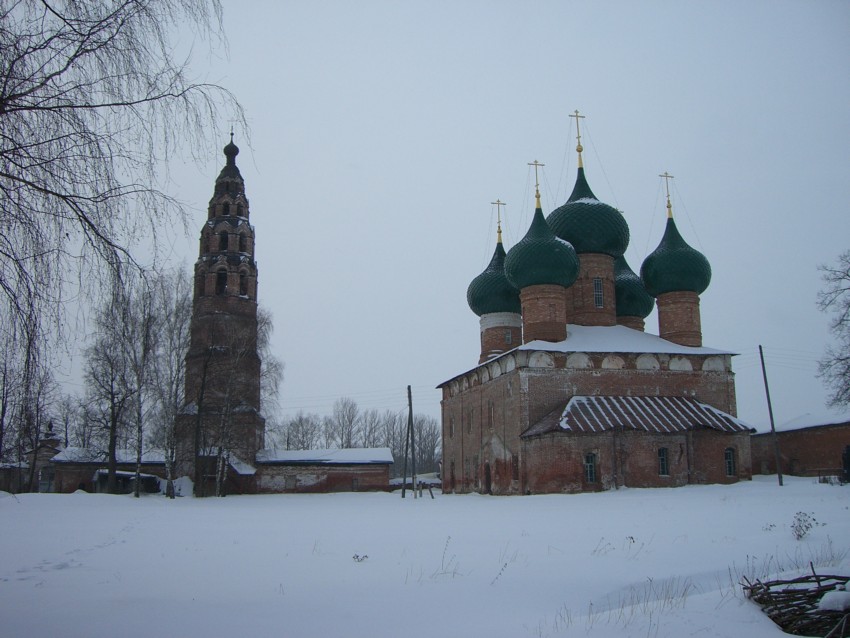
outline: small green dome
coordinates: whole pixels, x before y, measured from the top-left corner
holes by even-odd
[[[711,279],[711,269],[708,261],[703,254],[688,245],[681,236],[672,217],[668,217],[665,232],[659,245],[644,261],[641,268],[641,278],[648,292],[654,297],[668,292],[681,291],[690,291],[700,294],[708,287]]]
[[[467,290],[467,300],[470,307],[476,315],[481,316],[486,314],[506,312],[519,314],[521,310],[519,292],[508,280],[505,274],[505,260],[506,254],[501,241],[499,241],[489,264],[483,272],[473,279]]]
[[[573,246],[568,242],[556,237],[545,220],[539,202],[530,227],[524,238],[508,251],[505,261],[505,271],[509,282],[516,288],[520,290],[528,286],[549,284],[569,287],[577,278],[579,267],[579,261]]]
[[[623,255],[628,245],[630,235],[628,226],[622,214],[616,209],[599,201],[591,190],[586,180],[583,167],[579,167],[577,179],[571,195],[567,202],[553,211],[546,219],[555,234],[573,245],[577,253],[601,253],[616,257]]]
[[[619,256],[614,261],[615,280],[616,315],[620,317],[627,316],[646,318],[654,307],[654,299],[646,290],[640,278],[630,267],[623,256]]]

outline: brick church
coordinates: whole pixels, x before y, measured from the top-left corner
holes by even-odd
[[[487,268],[469,284],[467,304],[480,319],[480,356],[476,366],[442,383],[443,491],[459,493],[521,494],[595,491],[621,487],[668,487],[696,483],[726,483],[751,478],[750,428],[737,419],[732,353],[703,346],[700,316],[700,296],[710,284],[711,268],[705,256],[687,244],[676,227],[668,190],[666,227],[658,247],[644,260],[638,277],[623,257],[629,242],[629,228],[621,212],[597,199],[586,180],[579,134],[577,180],[568,201],[544,217],[537,185],[535,215],[524,238],[505,252],[499,226],[494,254]],[[644,320],[658,304],[658,336],[644,332]]]

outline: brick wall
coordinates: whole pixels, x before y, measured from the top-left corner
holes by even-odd
[[[566,311],[564,287],[555,285],[536,285],[527,287],[521,290],[520,295],[522,310],[523,332],[523,342],[527,343],[538,339],[553,342],[563,341],[566,337]]]
[[[595,253],[582,253],[580,257],[580,268],[578,277],[575,283],[570,287],[572,306],[567,312],[571,317],[571,323],[588,326],[611,326],[616,324],[615,292],[614,281],[614,258],[608,255]],[[597,307],[594,285],[594,279],[599,279],[602,286],[602,305]]]
[[[818,426],[778,433],[783,473],[797,476],[839,475],[842,470],[842,455],[850,444],[850,423]],[[772,434],[766,433],[751,436],[752,454],[752,467],[754,472],[764,474],[776,473],[775,455]]]
[[[663,293],[657,297],[659,329],[659,337],[682,345],[698,347],[702,345],[702,341],[699,297],[696,293],[689,291]]]
[[[314,493],[368,491],[385,491],[389,489],[389,465],[367,465],[363,464],[341,465],[263,465],[259,467],[256,479],[257,493]]]

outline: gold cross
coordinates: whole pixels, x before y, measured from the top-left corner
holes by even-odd
[[[575,110],[574,113],[568,116],[576,119],[577,135],[577,145],[576,149],[579,155],[578,160],[578,166],[583,168],[582,155],[583,147],[581,143],[580,126],[580,119],[584,119],[586,117],[579,114],[579,110]]]
[[[666,195],[667,205],[666,203],[667,210],[667,214],[668,218],[672,218],[672,207],[670,197],[669,184],[669,180],[675,178],[666,171],[658,176],[665,179]]]
[[[501,220],[500,211],[502,206],[506,206],[506,203],[502,202],[498,199],[494,202],[491,202],[491,204],[497,206],[497,242],[502,244],[502,239]]]
[[[535,159],[532,163],[528,163],[529,166],[534,166],[535,170],[535,187],[538,192],[539,190],[538,167],[544,167],[545,164],[540,163]]]

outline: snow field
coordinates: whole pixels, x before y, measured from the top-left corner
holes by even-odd
[[[740,576],[758,577],[807,570],[810,560],[821,573],[850,573],[850,488],[817,484],[813,479],[788,478],[781,489],[773,476],[729,486],[691,486],[673,489],[625,489],[596,494],[501,497],[445,495],[402,500],[399,493],[251,496],[206,499],[93,495],[0,494],[0,633],[5,636],[283,636],[287,637],[464,636],[784,636],[782,632],[740,593]],[[818,522],[801,541],[794,540],[790,526],[797,511],[810,512]]]

